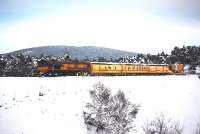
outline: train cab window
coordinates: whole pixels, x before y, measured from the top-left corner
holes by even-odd
[[[116,67],[115,65],[115,69],[116,71]]]

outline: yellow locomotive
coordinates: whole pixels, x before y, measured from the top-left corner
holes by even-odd
[[[89,63],[57,63],[51,64],[44,66],[38,66],[38,68],[37,69],[40,74],[63,75],[139,75],[158,74],[162,75],[167,74],[183,74],[184,66],[183,64],[144,64],[126,63],[122,63],[102,62],[91,62]]]

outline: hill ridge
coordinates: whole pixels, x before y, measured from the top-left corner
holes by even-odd
[[[46,45],[48,46],[44,46],[28,48],[18,50],[8,53],[4,54],[6,55],[10,54],[11,55],[15,55],[19,53],[21,53],[25,55],[37,56],[37,57],[41,55],[42,54],[46,56],[50,55],[51,56],[56,56],[56,57],[60,56],[60,57],[67,53],[73,58],[82,59],[86,58],[93,59],[97,59],[98,57],[111,58],[116,58],[128,56],[136,56],[137,54],[138,53],[126,51],[109,48],[104,47],[90,46],[73,46],[57,45],[59,46],[53,45]]]

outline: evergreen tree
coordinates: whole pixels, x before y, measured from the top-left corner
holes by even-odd
[[[94,90],[90,91],[90,95],[92,99],[92,102],[87,104],[85,109],[83,113],[84,120],[86,125],[91,129],[93,126],[96,130],[96,133],[101,134],[101,133],[114,134],[125,134],[131,131],[134,127],[133,123],[136,116],[138,112],[138,105],[134,104],[133,104],[126,98],[124,93],[122,91],[118,91],[116,95],[112,96],[111,91],[102,84],[100,83],[99,83],[94,86]]]

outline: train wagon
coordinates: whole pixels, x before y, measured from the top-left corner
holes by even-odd
[[[72,74],[77,75],[88,75],[88,74],[90,70],[90,65],[86,63],[64,63],[66,64],[62,64],[62,66],[61,66],[59,71],[63,74],[70,74],[74,75]]]
[[[141,74],[171,74],[173,73],[172,70],[169,69],[169,65],[165,64],[140,64],[122,63],[112,63],[92,62],[90,65],[91,76],[92,75],[131,75],[136,74],[134,75]]]
[[[37,68],[37,72],[41,74],[48,73],[49,71],[49,67],[47,66],[38,66]]]

